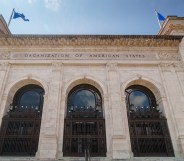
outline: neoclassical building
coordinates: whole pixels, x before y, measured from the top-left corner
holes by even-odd
[[[78,160],[109,161],[113,160],[140,161],[184,161],[184,37],[184,18],[171,16],[167,17],[158,35],[15,35],[10,32],[2,16],[0,16],[0,160]]]

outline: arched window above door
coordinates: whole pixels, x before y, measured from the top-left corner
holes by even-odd
[[[133,85],[126,89],[126,93],[128,97],[127,96],[128,101],[127,99],[129,106],[129,108],[133,109],[142,108],[153,108],[157,106],[155,97],[153,93],[147,88],[143,86],[137,85]]]
[[[67,105],[67,114],[73,113],[76,112],[76,113],[79,112],[82,114],[82,112],[85,116],[87,115],[83,113],[94,112],[102,113],[102,100],[100,92],[95,87],[88,84],[83,84],[75,87],[71,90],[68,96]]]
[[[19,89],[16,93],[13,100],[13,103],[10,105],[9,112],[12,111],[42,111],[43,101],[44,90],[40,86],[32,84],[28,85],[27,85]]]

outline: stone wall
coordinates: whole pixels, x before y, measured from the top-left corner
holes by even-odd
[[[92,85],[100,90],[103,100],[103,108],[106,125],[107,151],[107,159],[128,159],[133,158],[131,149],[128,125],[126,107],[125,89],[131,85],[136,84],[142,85],[150,89],[154,94],[159,104],[159,107],[166,117],[176,157],[172,160],[183,157],[184,151],[184,125],[181,123],[184,122],[183,108],[184,98],[184,81],[183,54],[183,40],[180,47],[176,45],[172,47],[168,46],[164,47],[137,47],[132,48],[126,47],[119,52],[114,56],[114,52],[106,52],[107,48],[103,46],[104,50],[102,53],[96,52],[91,53],[96,57],[85,56],[88,54],[88,46],[82,49],[81,58],[79,53],[71,52],[64,52],[70,56],[66,58],[40,57],[40,52],[43,56],[46,53],[39,51],[45,48],[41,45],[34,58],[35,51],[23,52],[17,58],[16,46],[11,47],[3,46],[0,51],[1,58],[0,63],[0,122],[6,113],[7,109],[13,98],[16,91],[23,86],[27,84],[36,84],[42,86],[45,91],[43,113],[38,151],[36,155],[36,159],[63,159],[62,149],[63,143],[63,137],[64,121],[66,110],[67,95],[72,88],[78,84],[87,83]],[[60,55],[59,49],[54,49],[50,54]],[[6,53],[9,49],[8,57],[4,57],[4,53]],[[27,58],[25,54],[29,54],[33,56]],[[144,158],[145,161],[151,160]],[[140,159],[134,158],[135,161]],[[75,54],[78,54],[77,59]],[[18,47],[19,53],[20,48]]]

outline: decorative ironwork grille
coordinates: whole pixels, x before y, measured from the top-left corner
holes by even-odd
[[[167,125],[167,121],[166,119],[158,109],[156,103],[154,96],[148,89],[141,86],[133,86],[128,88],[126,92],[128,93],[127,98],[127,111],[129,126],[130,136],[132,151],[136,157],[154,156],[165,157],[173,157],[174,153],[170,136],[169,131]],[[140,105],[142,106],[135,106],[136,102],[140,103],[136,105],[142,104]],[[141,102],[140,100],[145,100]]]
[[[40,130],[42,111],[44,90],[40,87],[36,85],[27,85],[18,90],[15,95],[13,102],[10,106],[8,110],[6,115],[3,117],[0,132],[0,155],[15,156],[15,155],[22,156],[31,156],[35,155],[36,152],[38,147],[38,143]]]
[[[99,156],[105,156],[106,154],[106,143],[105,124],[105,120],[103,117],[101,96],[98,90],[94,87],[90,85],[85,84],[74,87],[68,95],[67,110],[67,115],[65,119],[64,128],[64,132],[63,155],[66,156],[84,156],[86,152],[89,152],[89,155],[94,157]]]
[[[89,148],[90,156],[105,156],[106,154],[106,146],[105,127],[105,120],[102,118],[82,118],[81,115],[84,115],[80,112],[77,113],[79,117],[75,117],[77,116],[76,111],[73,117],[72,113],[69,117],[65,118],[64,133],[64,137],[63,152],[64,156],[84,156],[85,150]],[[92,116],[97,116],[97,112],[91,112]]]
[[[35,155],[38,145],[39,135],[41,120],[41,113],[37,112],[32,113],[14,112],[15,113],[10,113],[3,118],[0,134],[0,155],[6,155],[11,156],[17,155],[26,156],[30,156]]]

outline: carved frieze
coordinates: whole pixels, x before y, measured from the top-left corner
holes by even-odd
[[[24,35],[22,36],[1,37],[0,42],[0,46],[12,46],[21,47],[40,46],[53,47],[58,46],[62,48],[66,46],[100,46],[98,47],[107,46],[123,46],[130,47],[134,46],[145,47],[163,47],[163,46],[167,47],[171,47],[178,46],[181,40],[180,38],[169,38],[154,36],[115,36],[111,35],[97,36],[76,36],[78,35],[70,36],[53,36],[55,35],[49,36],[28,36]]]
[[[179,54],[173,53],[169,53],[161,52],[159,54],[158,53],[159,59],[164,60],[177,60],[175,61],[181,60],[181,56]]]
[[[81,52],[82,53],[77,53],[76,51],[74,52],[26,52],[28,53],[22,52],[13,52],[8,55],[8,57],[5,57],[4,55],[3,59],[22,60],[139,60],[143,61],[152,60],[157,60],[157,58],[156,53],[149,53],[151,54],[143,53],[132,53],[126,52],[128,53],[112,52],[114,53],[108,52],[100,52],[92,53],[88,51],[87,53]]]
[[[10,59],[10,53],[0,53],[0,57],[1,61],[3,59]]]

